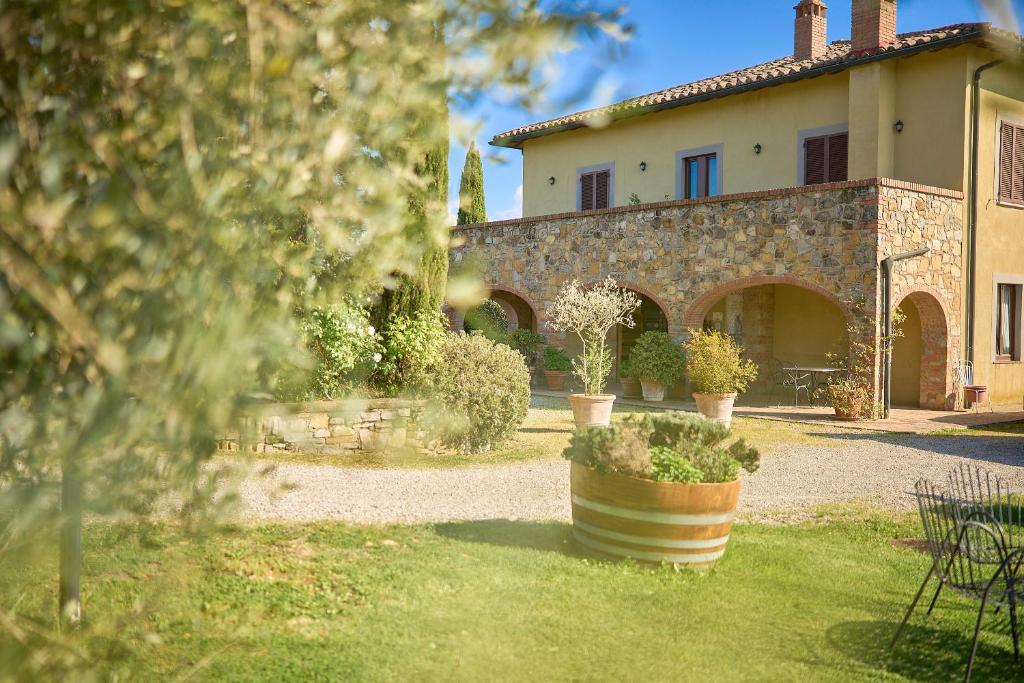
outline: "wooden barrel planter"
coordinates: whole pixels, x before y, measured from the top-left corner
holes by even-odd
[[[735,514],[740,487],[740,481],[716,484],[686,484],[650,481],[616,474],[602,474],[593,469],[574,462],[571,467],[571,488],[574,538],[584,549],[601,555],[655,563],[667,562],[697,568],[711,568],[724,553]]]

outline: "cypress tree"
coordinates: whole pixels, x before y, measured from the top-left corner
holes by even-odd
[[[449,181],[448,157],[449,153],[448,111],[446,81],[436,76],[443,71],[445,49],[443,31],[434,26],[433,38],[438,44],[436,63],[428,63],[424,66],[433,77],[437,78],[438,108],[423,112],[422,134],[431,138],[431,142],[418,169],[419,174],[427,181],[427,192],[410,200],[409,216],[419,240],[422,251],[416,270],[411,274],[396,274],[397,282],[393,289],[384,290],[373,312],[373,321],[386,339],[390,333],[389,322],[394,318],[415,318],[424,313],[433,312],[440,313],[446,290],[448,270],[448,236],[439,238],[433,234],[437,220],[431,220],[428,212],[447,205]]]
[[[479,152],[475,147],[475,143],[471,142],[465,160],[460,182],[460,203],[457,224],[462,225],[481,223],[487,220],[484,195],[482,162]]]

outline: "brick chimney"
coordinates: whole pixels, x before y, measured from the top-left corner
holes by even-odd
[[[897,0],[852,0],[852,54],[865,53],[893,46],[896,40]]]
[[[826,50],[827,6],[822,0],[801,0],[795,8],[796,12],[794,48],[794,59],[799,60],[815,59],[823,56]]]

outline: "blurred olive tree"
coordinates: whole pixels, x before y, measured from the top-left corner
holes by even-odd
[[[201,510],[215,489],[216,470],[208,465],[218,435],[236,422],[248,398],[269,390],[274,366],[299,361],[294,311],[396,283],[448,242],[446,195],[422,171],[423,160],[448,138],[447,94],[456,105],[495,89],[526,104],[544,85],[538,66],[582,37],[621,37],[620,10],[598,10],[581,3],[540,3],[534,0],[248,0],[51,0],[0,2],[0,506],[4,521],[0,550],[9,557],[62,529],[62,619],[78,624],[79,521],[82,514],[144,514],[172,489],[184,493],[185,510]],[[89,661],[80,649],[51,646],[60,636],[27,625],[4,604],[0,620],[16,653],[4,665],[14,677],[53,674]]]

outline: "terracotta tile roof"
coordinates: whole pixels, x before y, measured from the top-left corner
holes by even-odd
[[[931,49],[992,38],[998,41],[1021,42],[1021,36],[994,28],[989,23],[962,23],[944,27],[898,35],[894,46],[865,54],[852,54],[850,40],[836,41],[830,44],[822,57],[812,60],[796,60],[792,55],[758,65],[628,99],[612,105],[588,110],[521,127],[496,135],[490,144],[518,148],[523,140],[569,129],[605,123],[610,119],[623,118],[753,89],[775,85],[788,81],[841,71],[857,63],[900,56],[923,49]]]

